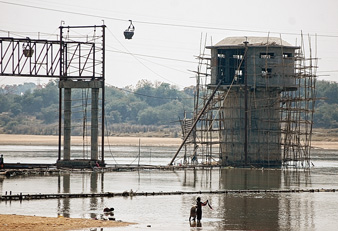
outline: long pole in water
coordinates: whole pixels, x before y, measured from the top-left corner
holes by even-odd
[[[243,59],[244,57],[244,85],[245,83],[244,90],[244,103],[245,109],[244,128],[244,133],[245,137],[244,144],[245,164],[246,167],[248,164],[248,93],[247,74],[247,52],[248,46],[247,48],[248,42],[246,41],[244,42],[245,46],[245,53]]]
[[[61,142],[62,136],[61,138],[62,134],[62,88],[60,87],[60,83],[61,79],[59,79],[59,120],[59,124],[58,131],[59,129],[58,146],[58,161],[62,160],[61,159],[61,150],[62,140]],[[63,56],[63,41],[62,43],[63,37],[63,31],[61,26],[60,29],[60,48],[59,52],[60,52],[59,60],[60,70],[59,68],[60,74],[60,76],[63,77],[63,61],[64,63]]]
[[[140,166],[140,138],[139,140],[139,153],[138,158],[139,156],[138,161],[138,166]]]
[[[170,165],[172,165],[177,156],[187,140],[190,135],[194,129],[198,122],[201,116],[202,116],[208,105],[214,96],[216,92],[220,86],[221,85],[221,81],[219,81],[219,82],[215,89],[214,90],[206,103],[196,118],[191,128],[185,137],[182,143],[174,156],[169,164]]]
[[[105,159],[104,152],[104,147],[105,139],[104,141],[105,131],[105,30],[106,26],[104,25],[102,25],[102,83],[103,81],[102,88],[102,107],[101,111],[102,115],[101,122],[101,149],[102,153],[101,160],[104,165],[104,157]]]

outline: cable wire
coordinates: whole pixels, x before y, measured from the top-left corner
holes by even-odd
[[[226,31],[247,32],[254,33],[262,33],[266,34],[268,32],[266,31],[242,29],[225,28],[219,27],[200,26],[194,25],[181,24],[165,23],[156,22],[144,21],[133,20],[133,22],[139,23],[141,24],[156,25],[161,26],[180,27],[184,28],[201,29],[213,30]],[[106,19],[125,22],[128,22],[129,20],[113,17],[91,14],[65,10],[55,9],[44,7],[29,5],[25,4],[15,3],[4,1],[0,1],[0,3],[30,8],[51,11],[63,13],[72,14],[83,16],[93,17],[102,19]],[[272,32],[270,31],[271,34],[280,34],[295,35],[299,36],[300,34],[301,33],[285,32],[281,33],[281,32],[274,31]],[[338,35],[316,34],[316,35],[317,37],[321,37],[338,38]],[[314,36],[315,34],[311,34],[309,35]]]

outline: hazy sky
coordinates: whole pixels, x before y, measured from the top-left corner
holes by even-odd
[[[119,87],[130,85],[136,85],[139,80],[144,79],[165,82],[176,85],[180,88],[195,84],[194,74],[187,70],[196,70],[197,62],[194,56],[200,54],[200,40],[207,35],[207,45],[214,44],[226,37],[239,36],[267,36],[280,37],[294,45],[299,45],[301,30],[306,37],[310,33],[313,54],[315,49],[315,34],[317,34],[317,55],[319,59],[318,70],[319,79],[338,81],[338,0],[286,0],[282,1],[266,0],[246,0],[238,1],[216,0],[203,1],[199,0],[105,0],[4,0],[0,0],[0,36],[23,37],[37,38],[40,31],[40,39],[56,39],[61,21],[65,21],[65,26],[86,25],[102,25],[102,19],[107,26],[106,37],[107,54],[106,61],[106,83]],[[37,78],[29,78],[7,77],[0,76],[0,85],[23,82],[37,82]],[[132,40],[125,40],[122,33],[129,25],[128,19],[133,20],[136,30]],[[127,51],[136,55],[125,54]],[[41,79],[43,83],[49,79]]]

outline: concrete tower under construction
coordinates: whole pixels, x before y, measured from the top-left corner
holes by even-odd
[[[221,82],[221,86],[219,90],[227,92],[227,97],[224,99],[223,106],[220,110],[224,115],[224,129],[220,132],[221,144],[221,165],[255,164],[268,165],[281,165],[281,147],[280,104],[279,100],[281,92],[297,90],[295,75],[295,51],[300,47],[293,46],[277,38],[269,38],[267,43],[267,38],[253,37],[243,38],[233,37],[224,39],[215,45],[210,47],[211,51],[211,81],[209,87],[211,88]]]
[[[316,63],[318,58],[313,58],[310,50],[310,58],[304,58],[304,42],[302,37],[300,46],[294,46],[280,38],[268,37],[228,37],[211,46],[206,46],[210,51],[210,55],[205,52],[199,56],[199,66],[196,75],[195,109],[191,119],[185,117],[181,122],[183,134],[183,142],[171,163],[173,163],[181,148],[185,145],[184,163],[229,166],[265,166],[270,167],[286,165],[296,165],[300,162],[309,166],[313,117],[315,99]],[[192,146],[189,153],[189,145]]]

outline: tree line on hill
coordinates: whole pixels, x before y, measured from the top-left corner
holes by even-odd
[[[154,135],[165,132],[167,136],[177,137],[180,130],[178,119],[183,117],[184,111],[189,112],[193,111],[194,86],[187,87],[181,90],[174,86],[167,83],[152,83],[146,80],[142,80],[134,87],[128,87],[121,89],[110,86],[106,86],[105,105],[105,114],[106,126],[110,128],[110,134],[148,133]],[[0,132],[4,133],[23,134],[45,134],[47,135],[58,134],[58,109],[59,91],[57,81],[52,80],[43,88],[31,83],[17,86],[8,86],[0,88]],[[314,117],[314,127],[329,128],[338,128],[338,83],[325,81],[317,81],[316,86],[317,98]],[[72,118],[79,121],[89,114],[90,94],[87,90],[76,89],[72,93],[74,113]],[[83,131],[79,125],[79,129],[74,129],[74,135],[81,135]]]

